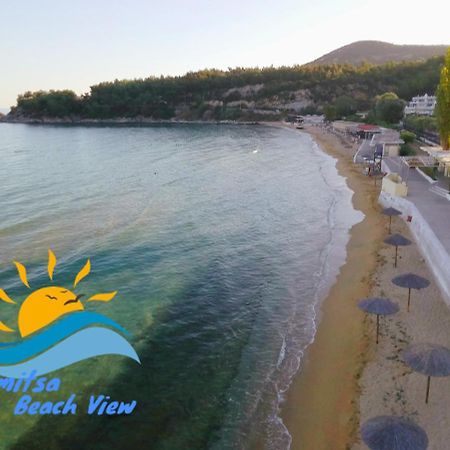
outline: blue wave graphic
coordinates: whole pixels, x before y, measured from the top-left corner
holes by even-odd
[[[37,375],[42,375],[91,357],[110,354],[126,356],[140,363],[139,357],[131,345],[118,331],[126,335],[128,334],[125,329],[112,320],[97,313],[85,312],[76,312],[63,317],[44,330],[31,336],[23,341],[5,344],[0,346],[0,375],[5,377],[20,378],[34,370]]]

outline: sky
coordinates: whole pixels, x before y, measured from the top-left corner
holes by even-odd
[[[167,0],[163,1],[145,0],[24,0],[18,1],[0,0],[0,109],[14,105],[18,94],[30,90],[71,89],[80,94],[88,92],[91,85],[116,79],[144,78],[151,75],[178,75],[204,68],[218,68],[301,64],[311,61],[332,50],[358,40],[378,40],[401,44],[450,44],[450,30],[448,26],[447,1],[443,0],[375,0],[226,0]]]

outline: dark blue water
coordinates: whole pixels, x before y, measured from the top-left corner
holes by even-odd
[[[133,333],[131,341],[143,362],[141,367],[120,357],[98,357],[58,371],[64,390],[82,395],[96,389],[121,399],[137,399],[138,405],[132,416],[111,419],[82,415],[62,418],[46,417],[17,418],[10,415],[13,399],[0,392],[1,448],[82,448],[111,449],[138,448],[185,450],[250,448],[263,442],[267,448],[282,449],[289,445],[289,435],[278,417],[279,403],[300,363],[302,352],[314,337],[316,305],[343,259],[348,226],[355,221],[348,190],[334,168],[334,161],[320,152],[307,135],[287,130],[257,126],[182,125],[146,127],[61,127],[0,124],[0,286],[20,304],[29,291],[21,284],[11,263],[14,259],[26,264],[32,290],[49,284],[46,272],[47,248],[52,248],[58,258],[54,282],[68,287],[88,257],[92,261],[92,272],[77,288],[87,296],[99,292],[120,291],[110,303],[91,302],[85,308],[109,316]],[[2,303],[0,321],[17,330],[17,306]],[[4,342],[18,337],[2,333]]]

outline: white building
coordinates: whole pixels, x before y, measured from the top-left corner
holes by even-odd
[[[413,97],[409,104],[405,107],[404,114],[407,115],[411,114],[422,115],[432,115],[434,111],[436,104],[436,97],[425,94],[426,95]]]

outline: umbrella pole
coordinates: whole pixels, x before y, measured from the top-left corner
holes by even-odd
[[[392,216],[389,216],[389,234],[391,234],[391,228]]]
[[[427,383],[426,394],[426,398],[425,403],[428,404],[429,394],[430,386],[430,382],[431,376],[428,376]]]
[[[395,261],[394,266],[396,269],[397,265],[397,261],[398,251],[398,246],[396,246],[395,249]]]
[[[410,302],[411,292],[411,288],[409,288],[408,299],[408,303],[407,310],[409,313],[410,307]]]
[[[379,342],[379,314],[377,314],[377,320],[376,337],[376,344],[380,343]]]

